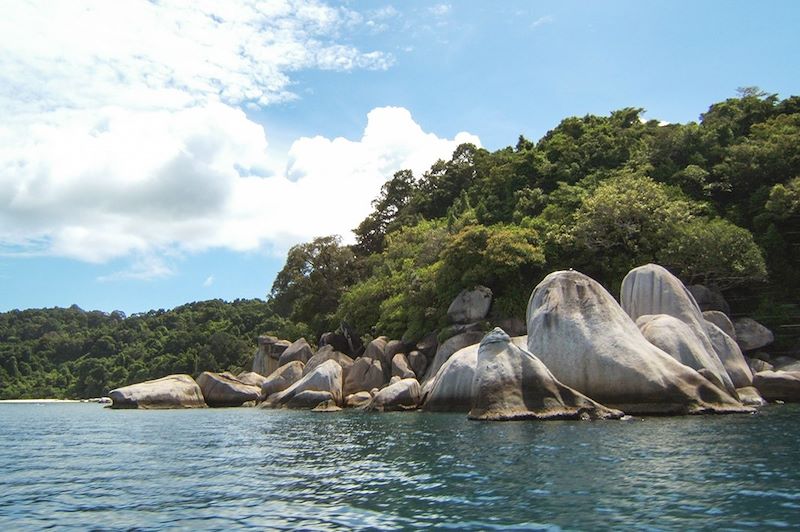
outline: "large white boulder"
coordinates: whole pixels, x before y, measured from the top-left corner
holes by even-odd
[[[473,382],[477,365],[477,359],[479,344],[475,343],[461,349],[455,353],[446,361],[437,374],[424,384],[422,392],[424,404],[423,409],[431,411],[446,411],[467,412],[472,408],[473,394]],[[521,347],[526,347],[527,336],[512,338],[512,342]]]
[[[526,350],[515,345],[502,329],[496,328],[482,339],[478,349],[477,364],[472,385],[472,406],[468,418],[480,420],[555,419],[596,419],[619,418],[623,416],[622,412],[604,407],[580,393],[560,383],[540,360]]]
[[[126,408],[157,409],[174,408],[203,408],[207,406],[200,388],[191,376],[183,374],[178,374],[114,389],[108,393],[112,403],[111,408],[119,409]]]
[[[338,405],[342,405],[342,388],[343,384],[342,373],[342,367],[334,360],[326,360],[304,376],[298,381],[283,391],[270,395],[263,406],[279,407],[283,406],[303,408],[317,406],[309,404],[318,398],[321,402],[332,400]],[[331,397],[321,394],[305,394],[292,403],[293,398],[304,392],[324,392]]]
[[[283,391],[301,379],[303,375],[304,364],[299,361],[293,361],[281,366],[270,375],[267,378],[261,387],[261,398],[264,399],[275,393]]]
[[[328,360],[332,360],[338,363],[342,369],[345,380],[354,362],[352,358],[342,352],[336,351],[334,349],[331,345],[327,345],[320,348],[304,366],[304,375],[306,375],[313,371],[319,366]]]
[[[574,271],[558,271],[550,274],[535,288],[529,300],[527,312],[528,334],[528,350],[539,358],[560,382],[607,406],[632,414],[681,414],[688,413],[749,411],[728,394],[711,383],[696,371],[682,364],[647,341],[631,319],[604,288],[591,278]]]
[[[621,305],[625,312],[636,322],[641,316],[665,314],[677,319],[684,323],[696,337],[705,353],[699,366],[687,364],[698,370],[704,369],[721,382],[729,393],[735,395],[735,388],[722,363],[715,351],[706,330],[706,322],[698,305],[691,293],[680,280],[663,267],[655,264],[647,264],[630,271],[623,280],[621,290]]]
[[[712,353],[708,352],[705,347],[687,324],[672,316],[663,314],[640,316],[636,321],[636,325],[648,341],[683,364],[698,371],[705,370],[710,376],[710,380],[730,393],[734,393],[735,387],[712,345]],[[748,386],[750,382],[741,386]]]

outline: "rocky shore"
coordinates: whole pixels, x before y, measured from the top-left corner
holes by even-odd
[[[619,419],[625,415],[673,415],[751,412],[770,401],[800,401],[800,361],[787,357],[771,358],[761,350],[773,341],[772,332],[748,317],[731,321],[728,306],[720,294],[700,285],[687,287],[662,266],[650,264],[632,270],[623,280],[619,301],[590,277],[571,270],[551,273],[533,289],[524,322],[510,318],[487,323],[493,293],[483,286],[461,292],[447,311],[451,326],[412,343],[379,336],[364,346],[358,335],[343,324],[338,331],[322,335],[317,351],[303,338],[293,342],[262,336],[250,372],[233,374],[203,372],[196,381],[187,375],[172,375],[110,391],[113,408],[187,408],[249,406],[304,409],[330,412],[352,407],[368,411],[406,411],[417,410],[462,412],[475,420]]]

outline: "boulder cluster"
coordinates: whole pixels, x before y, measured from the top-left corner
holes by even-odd
[[[344,324],[338,331],[324,334],[316,350],[303,338],[293,342],[261,336],[251,371],[238,374],[203,372],[196,381],[187,375],[174,375],[111,391],[114,408],[226,407],[258,404],[261,408],[293,408],[329,412],[349,408],[377,411],[429,410],[462,412],[476,420],[563,419],[616,419],[628,415],[667,415],[750,412],[769,401],[800,401],[800,362],[794,359],[772,359],[759,350],[773,341],[772,333],[749,317],[730,321],[728,305],[720,294],[700,285],[688,287],[660,265],[649,264],[632,270],[623,280],[619,302],[592,278],[572,270],[551,273],[536,286],[530,297],[525,321],[514,319],[498,320],[492,330],[487,319],[492,305],[492,291],[481,286],[461,292],[447,311],[451,325],[412,344],[381,336],[364,345],[358,335]]]

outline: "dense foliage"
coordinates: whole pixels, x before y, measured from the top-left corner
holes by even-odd
[[[181,306],[170,311],[158,310],[126,317],[120,312],[105,313],[96,311],[86,312],[77,307],[14,311],[0,314],[0,399],[33,397],[84,398],[101,396],[115,387],[175,373],[197,374],[204,370],[237,370],[251,362],[257,334],[269,332],[285,336],[308,334],[308,330],[296,328],[283,319],[274,315],[266,302],[258,300],[237,300],[229,304],[218,299]]]
[[[747,87],[737,96],[711,106],[698,123],[672,124],[642,120],[642,109],[625,108],[605,116],[568,117],[535,144],[521,136],[515,146],[491,152],[466,143],[458,147],[449,161],[438,161],[420,177],[404,169],[388,180],[373,204],[374,210],[355,230],[357,241],[353,246],[336,245],[350,269],[350,278],[325,263],[297,275],[291,259],[281,275],[293,275],[293,291],[317,292],[321,279],[342,281],[342,285],[325,285],[325,294],[340,293],[337,305],[296,307],[282,315],[301,322],[330,328],[343,319],[363,333],[414,339],[443,325],[447,306],[459,290],[481,283],[494,291],[493,318],[522,317],[531,288],[550,270],[572,268],[592,276],[616,294],[624,273],[646,262],[659,262],[689,284],[702,283],[719,290],[735,302],[737,311],[750,313],[773,327],[799,322],[797,305],[800,288],[800,97],[784,99]],[[288,293],[277,280],[270,295],[278,301]]]
[[[491,287],[495,297],[491,312],[494,319],[523,316],[530,290],[551,270],[573,268],[592,276],[615,293],[628,269],[650,261],[663,264],[688,283],[702,283],[723,291],[738,313],[748,313],[772,327],[778,335],[780,348],[793,348],[800,319],[800,96],[783,99],[748,87],[737,96],[711,106],[698,123],[670,124],[642,120],[642,109],[625,108],[604,116],[568,117],[536,143],[520,136],[516,145],[492,152],[469,144],[460,145],[449,160],[436,162],[420,177],[405,169],[390,177],[373,203],[374,210],[355,230],[357,243],[346,247],[337,236],[320,237],[291,249],[266,301],[209,301],[127,317],[117,313],[85,312],[77,308],[16,311],[0,314],[0,397],[97,397],[113,387],[176,372],[237,369],[250,362],[257,334],[274,334],[291,340],[303,335],[312,341],[344,320],[365,336],[382,334],[411,340],[444,326],[447,306],[459,290],[479,284]]]

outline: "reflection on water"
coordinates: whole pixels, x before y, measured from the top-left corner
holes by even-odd
[[[464,415],[417,413],[371,414],[350,411],[335,414],[247,409],[167,411],[112,411],[93,404],[0,405],[0,530],[43,527],[162,528],[394,529],[438,527],[485,529],[633,528],[662,529],[709,528],[748,529],[800,526],[799,407],[771,407],[756,415],[662,418],[599,422],[469,422]]]

